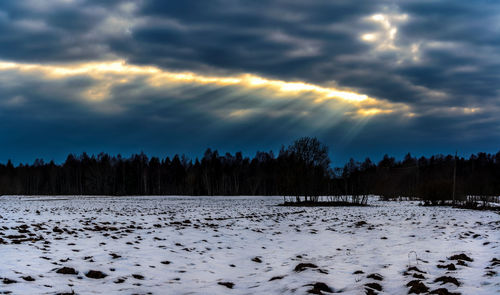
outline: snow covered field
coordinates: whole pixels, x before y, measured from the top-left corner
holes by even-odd
[[[0,294],[53,294],[74,292],[78,294],[297,294],[339,292],[343,294],[407,294],[411,290],[424,292],[443,288],[438,294],[446,294],[444,290],[464,294],[500,294],[500,215],[486,211],[471,211],[440,207],[418,207],[416,202],[371,202],[372,207],[298,208],[274,206],[283,200],[276,197],[26,197],[0,196]]]

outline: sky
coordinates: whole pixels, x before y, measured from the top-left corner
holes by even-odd
[[[177,153],[199,158],[207,148],[217,149],[220,153],[241,151],[251,157],[258,151],[275,151],[302,136],[315,136],[328,146],[333,165],[342,165],[352,157],[362,162],[366,156],[379,161],[385,153],[400,158],[409,152],[415,156],[456,153],[466,156],[480,151],[494,153],[500,150],[500,4],[498,0],[413,0],[399,1],[377,0],[367,1],[345,0],[278,0],[260,1],[238,0],[182,0],[177,1],[147,0],[130,1],[124,0],[0,0],[0,162],[31,163],[37,157],[62,162],[69,153],[106,153],[128,155],[141,152],[162,157]]]

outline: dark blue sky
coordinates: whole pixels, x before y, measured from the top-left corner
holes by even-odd
[[[68,153],[120,153],[126,155],[143,151],[151,155],[164,156],[179,152],[192,157],[201,156],[207,147],[233,153],[239,150],[252,157],[257,150],[277,150],[300,136],[316,136],[330,147],[333,163],[340,166],[351,157],[361,160],[368,156],[378,161],[385,153],[399,157],[409,152],[418,156],[458,151],[462,156],[481,151],[497,153],[500,146],[500,2],[491,0],[415,1],[290,0],[256,1],[221,0],[207,1],[187,0],[179,1],[13,0],[0,2],[0,161],[31,162],[38,157],[63,161]]]

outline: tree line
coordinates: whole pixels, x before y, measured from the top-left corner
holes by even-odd
[[[253,158],[243,156],[241,152],[221,155],[215,150],[207,149],[202,158],[193,160],[183,156],[176,155],[162,159],[148,156],[143,153],[133,155],[127,158],[102,153],[96,156],[84,153],[78,156],[69,155],[64,163],[58,164],[37,159],[33,164],[21,164],[15,167],[10,160],[7,164],[0,164],[0,194],[35,195],[257,195],[271,195],[294,196],[299,200],[318,201],[321,196],[336,197],[349,195],[358,198],[373,194],[389,198],[403,197],[422,198],[429,200],[449,200],[454,196],[459,199],[467,195],[500,195],[500,152],[495,155],[480,153],[467,159],[450,155],[415,158],[408,154],[401,162],[387,155],[377,164],[368,158],[363,162],[357,162],[352,159],[342,168],[331,168],[328,153],[328,147],[315,138],[303,137],[286,147],[282,146],[277,156],[272,152],[257,152]]]
[[[352,159],[341,169],[337,169],[337,180],[345,186],[344,193],[353,195],[372,194],[381,196],[386,199],[405,198],[423,199],[432,203],[450,200],[465,201],[468,196],[500,196],[500,152],[494,154],[482,153],[472,154],[468,159],[451,155],[435,155],[428,158],[424,157],[417,158],[407,154],[402,161],[398,161],[393,157],[385,155],[381,161],[375,164],[368,158],[363,162],[357,162]]]

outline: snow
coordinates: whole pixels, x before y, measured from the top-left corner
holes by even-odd
[[[54,294],[73,291],[79,294],[304,294],[313,287],[306,285],[322,282],[341,294],[365,294],[367,283],[378,283],[384,289],[378,294],[409,294],[406,284],[415,279],[405,273],[412,265],[425,272],[423,282],[431,290],[443,288],[464,294],[500,294],[499,264],[493,266],[492,258],[500,259],[500,215],[490,211],[463,210],[446,207],[420,207],[416,201],[386,202],[371,200],[371,207],[330,207],[314,208],[278,207],[281,197],[85,197],[73,196],[63,197],[43,196],[37,197],[5,196],[0,199],[0,241],[0,293],[27,294]],[[448,259],[451,255],[464,253],[474,260],[463,267]],[[456,278],[462,285],[433,283],[435,279],[444,275]],[[24,235],[42,238],[38,241],[23,241],[14,245],[12,235]],[[84,276],[90,270],[97,270],[109,275],[103,279],[94,279]],[[79,275],[66,275],[55,272],[62,267],[73,267]],[[293,271],[299,263],[311,263],[317,266],[300,272]],[[449,271],[436,265],[456,264],[456,270]],[[382,281],[366,277],[374,273],[382,275]],[[218,282],[232,282],[235,286],[231,289]],[[4,278],[18,281],[11,284],[1,283]],[[24,276],[31,276],[35,281],[24,281]],[[253,260],[257,256],[261,263]]]

